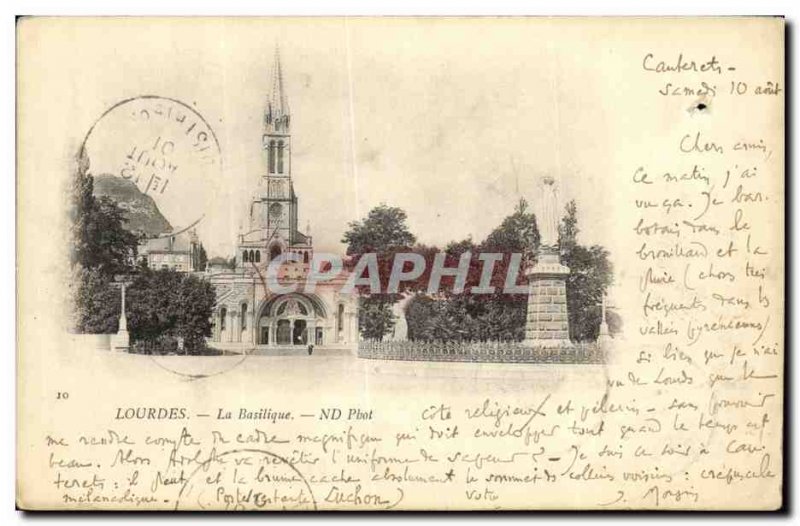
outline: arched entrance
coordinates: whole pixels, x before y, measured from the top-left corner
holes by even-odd
[[[292,324],[290,320],[285,319],[281,319],[277,321],[276,338],[276,343],[279,345],[288,345],[292,344]]]
[[[301,319],[295,321],[292,337],[293,338],[292,343],[296,345],[307,345],[308,339],[307,328],[308,330],[308,325],[306,321]]]
[[[305,346],[312,342],[317,345],[323,343],[323,324],[325,317],[324,308],[318,298],[300,294],[291,294],[272,298],[263,305],[257,322],[258,332],[258,345],[281,346]]]
[[[282,253],[282,250],[280,244],[276,243],[275,243],[270,246],[269,251],[269,260],[272,261],[279,257]]]

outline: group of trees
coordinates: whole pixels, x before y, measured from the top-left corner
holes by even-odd
[[[511,214],[479,244],[469,239],[449,243],[444,249],[446,266],[456,266],[463,253],[471,252],[470,265],[464,293],[453,293],[449,282],[444,282],[442,291],[433,299],[420,296],[411,301],[406,310],[409,338],[425,340],[445,339],[464,340],[521,340],[524,336],[527,301],[527,294],[511,293],[504,292],[512,255],[520,253],[523,257],[515,285],[523,285],[525,281],[523,271],[526,265],[531,264],[539,242],[539,235],[535,215],[530,211],[526,201],[521,199]],[[491,281],[497,292],[490,294],[471,294],[471,287],[478,286],[484,265],[479,258],[481,253],[500,253],[504,258],[495,264]]]
[[[540,239],[536,219],[525,200],[521,199],[512,213],[480,243],[467,239],[450,243],[443,249],[417,244],[406,223],[406,213],[399,208],[381,205],[371,210],[364,220],[351,223],[343,238],[351,271],[363,255],[370,252],[377,253],[381,280],[381,293],[372,293],[362,287],[359,326],[363,337],[380,340],[391,332],[396,321],[391,307],[404,295],[415,295],[405,309],[409,340],[523,340],[528,297],[526,293],[507,293],[503,291],[513,253],[523,255],[516,285],[525,285],[524,267],[534,264]],[[576,205],[573,200],[567,205],[560,229],[561,260],[571,271],[567,279],[567,298],[570,321],[570,337],[577,341],[594,340],[597,336],[600,323],[601,300],[612,280],[612,269],[607,252],[601,245],[584,246],[577,243],[578,226]],[[432,294],[426,292],[434,258],[443,251],[446,267],[456,267],[462,254],[471,252],[466,284],[463,292],[452,292],[453,277],[444,277],[439,290]],[[426,270],[418,279],[402,283],[397,294],[386,293],[387,284],[395,255],[401,252],[414,252],[425,258]],[[479,258],[481,253],[500,253],[504,257],[494,265],[491,283],[497,290],[491,294],[473,294],[470,289],[479,285],[484,263]],[[614,331],[618,322],[613,316],[606,316]]]
[[[161,342],[184,338],[186,352],[200,352],[204,350],[204,337],[211,334],[210,318],[215,298],[214,290],[209,283],[191,275],[168,270],[152,270],[136,263],[137,248],[141,240],[140,236],[127,230],[124,212],[117,203],[106,197],[95,197],[93,190],[93,177],[88,174],[88,159],[79,157],[74,175],[69,211],[72,228],[72,250],[70,256],[72,296],[74,307],[73,325],[75,330],[82,333],[113,333],[117,331],[121,305],[119,279],[128,282],[126,304],[129,332],[134,343],[148,343],[148,349]]]
[[[409,230],[406,223],[407,215],[403,209],[382,205],[372,209],[364,220],[350,223],[341,241],[347,244],[348,264],[351,270],[361,256],[368,253],[375,253],[379,255],[379,275],[384,280],[381,284],[381,294],[364,294],[363,288],[359,309],[359,330],[364,337],[372,339],[380,339],[391,332],[396,321],[392,311],[393,304],[400,300],[401,295],[386,293],[388,277],[394,254],[412,249],[417,239]]]
[[[561,252],[561,262],[571,270],[567,278],[567,300],[571,339],[579,341],[592,341],[597,338],[601,321],[603,297],[613,280],[613,268],[606,249],[598,245],[585,246],[577,243],[578,225],[576,204],[573,200],[566,205],[565,214],[559,229],[559,240]],[[621,321],[615,312],[606,311],[606,319],[612,334],[621,329]]]
[[[73,181],[69,211],[72,228],[72,239],[71,264],[107,277],[128,272],[135,257],[140,237],[125,228],[124,212],[114,201],[107,197],[95,197],[94,192],[94,178],[88,174],[89,162],[85,155],[81,155],[78,159]]]
[[[211,315],[215,300],[215,293],[212,285],[207,281],[191,275],[170,270],[152,270],[145,268],[140,268],[135,275],[127,295],[127,314],[131,338],[153,345],[165,338],[170,339],[179,337],[183,339],[185,348],[190,352],[205,350],[205,337],[211,335]]]
[[[524,336],[527,302],[527,293],[504,293],[503,289],[513,254],[523,254],[517,285],[525,285],[524,268],[534,263],[539,243],[539,234],[535,216],[522,198],[511,214],[480,243],[467,239],[449,243],[444,249],[419,244],[407,224],[407,215],[402,209],[381,205],[371,210],[363,220],[350,223],[342,241],[347,244],[348,267],[352,270],[364,254],[377,253],[381,290],[378,294],[361,288],[359,327],[364,338],[379,339],[391,333],[396,321],[391,308],[405,295],[414,295],[405,312],[409,338],[416,340],[521,340]],[[168,270],[152,270],[135,263],[140,236],[128,230],[123,209],[111,199],[94,196],[92,176],[88,174],[88,160],[81,156],[78,161],[72,188],[70,212],[73,242],[71,257],[75,330],[87,333],[116,333],[120,310],[119,277],[129,282],[126,306],[129,330],[133,341],[147,344],[150,349],[159,342],[183,338],[187,352],[204,352],[205,337],[211,334],[211,315],[215,299],[213,287],[206,281],[190,275]],[[571,269],[567,281],[567,298],[570,320],[570,337],[577,341],[595,340],[600,325],[601,301],[612,280],[612,267],[606,250],[598,245],[584,246],[576,242],[579,230],[577,208],[574,201],[567,204],[559,231],[561,262]],[[471,253],[464,292],[453,292],[453,277],[444,277],[438,291],[429,295],[427,288],[434,259],[444,253],[446,267],[457,267],[461,255]],[[417,280],[402,282],[399,292],[389,293],[387,287],[395,255],[414,251],[425,259],[426,270]],[[491,294],[473,294],[470,289],[479,285],[483,269],[480,253],[500,253],[504,257],[495,263],[491,283],[498,290]],[[620,323],[614,315],[606,317],[613,332]],[[198,257],[206,259],[204,251]]]

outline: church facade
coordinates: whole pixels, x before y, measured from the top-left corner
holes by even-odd
[[[221,349],[248,352],[254,349],[285,348],[305,349],[309,345],[323,348],[347,348],[355,352],[358,339],[357,296],[340,292],[347,276],[343,274],[331,280],[317,283],[312,293],[303,289],[315,253],[309,226],[304,233],[298,229],[299,214],[298,199],[293,187],[291,154],[292,148],[291,117],[284,87],[280,59],[276,50],[271,94],[264,113],[262,139],[262,175],[250,201],[246,226],[238,235],[234,269],[210,266],[207,277],[216,290],[216,303],[212,320],[213,332],[208,344]],[[269,263],[282,256],[283,261],[278,272],[278,283],[282,289],[295,288],[291,293],[275,293],[267,284],[267,270]]]

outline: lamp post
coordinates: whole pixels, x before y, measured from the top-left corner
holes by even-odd
[[[111,336],[111,350],[118,352],[127,352],[130,347],[130,337],[127,324],[125,295],[126,288],[131,282],[126,275],[115,276],[115,281],[119,284],[121,292],[121,307],[117,333]]]
[[[606,320],[606,297],[607,296],[603,295],[601,305],[601,320],[597,342],[603,344],[608,343],[612,338],[608,324]]]

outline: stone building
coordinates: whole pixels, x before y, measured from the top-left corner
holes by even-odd
[[[175,234],[169,233],[143,241],[138,248],[138,259],[152,270],[174,270],[180,272],[194,272],[201,271],[201,245],[194,230],[186,230]]]
[[[264,112],[262,138],[263,170],[247,211],[246,227],[238,234],[234,269],[209,264],[208,279],[216,289],[217,299],[213,316],[213,333],[210,344],[220,349],[241,350],[282,347],[307,347],[310,343],[323,348],[344,347],[355,349],[358,339],[357,314],[357,296],[339,292],[348,277],[343,273],[332,280],[317,283],[313,292],[307,292],[304,287],[313,257],[313,244],[309,226],[304,234],[298,228],[299,213],[298,198],[293,187],[291,153],[292,147],[291,118],[286,96],[279,55],[276,50],[272,89]],[[295,287],[296,291],[289,293],[275,293],[267,285],[267,269],[270,262],[282,255],[286,258],[290,253],[296,261],[282,263],[278,272],[278,282],[281,287]]]

